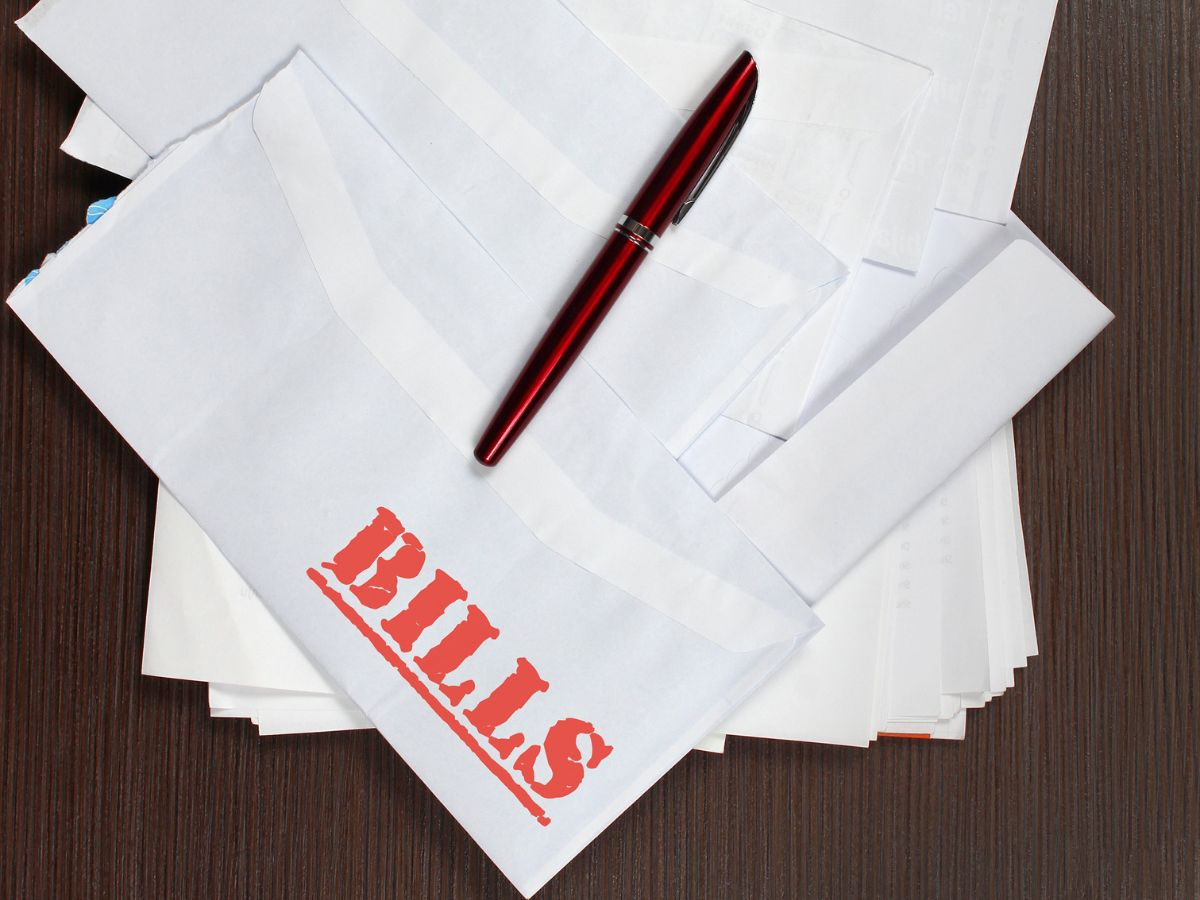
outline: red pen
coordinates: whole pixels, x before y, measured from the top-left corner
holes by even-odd
[[[484,466],[494,466],[506,453],[572,365],[668,225],[678,223],[690,209],[720,163],[745,122],[754,98],[759,76],[751,53],[743,52],[690,117],[629,207],[625,216],[560,310],[500,405],[474,451],[475,458]]]

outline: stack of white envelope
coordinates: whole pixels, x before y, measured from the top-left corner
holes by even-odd
[[[261,0],[193,5],[173,0],[44,0],[19,24],[89,94],[63,150],[135,180],[106,213],[16,289],[9,303],[161,477],[143,660],[145,674],[207,682],[212,716],[250,718],[264,735],[378,727],[524,893],[535,891],[690,747],[720,751],[726,734],[863,746],[882,735],[963,739],[967,713],[1002,693],[1038,649],[1018,499],[1012,418],[1112,317],[1009,210],[1057,0],[984,0],[951,8],[908,0],[521,0]],[[739,49],[759,60],[760,90],[747,127],[686,223],[669,234],[512,458],[486,474],[470,463],[471,441],[545,322],[680,122]]]

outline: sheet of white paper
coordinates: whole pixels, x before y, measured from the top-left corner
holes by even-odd
[[[990,503],[998,544],[992,549],[996,556],[995,564],[1003,569],[1003,585],[1008,639],[1009,663],[1013,669],[1026,666],[1029,657],[1037,653],[1032,617],[1032,599],[1028,587],[1027,559],[1024,553],[1024,538],[1016,499],[1017,489],[1013,430],[1011,424],[995,436],[990,444],[993,487]]]
[[[85,97],[75,121],[67,137],[61,145],[63,151],[77,159],[131,179],[137,176],[148,164],[149,158],[145,151],[99,108],[90,99]]]
[[[868,747],[874,731],[874,701],[881,658],[884,654],[884,598],[890,548],[883,542],[813,606],[825,626],[721,725],[719,731],[736,735]]]
[[[135,447],[330,677],[349,695],[525,894],[535,891],[780,664],[817,624],[798,598],[587,364],[574,367],[503,467],[482,474],[469,457],[475,424],[523,349],[512,335],[530,331],[538,310],[315,67],[300,58],[271,81],[262,97],[166,155],[10,300],[10,304]],[[438,571],[420,595],[461,609],[458,578],[499,633],[443,615],[411,644],[401,637],[392,600],[429,554]],[[502,740],[456,709],[462,693],[538,676],[513,674],[513,658],[533,660],[547,685],[503,727],[521,731]],[[456,686],[423,671],[464,633],[495,640],[453,670],[471,679]],[[420,538],[400,525],[389,509],[399,509]],[[382,544],[401,541],[393,557]]]
[[[142,665],[143,674],[178,679],[221,682],[268,689],[320,692],[334,692],[334,686],[292,639],[180,505],[165,489],[159,489]]]
[[[335,0],[186,3],[181,0],[47,0],[21,21],[21,26],[137,142],[155,152],[238,103],[300,45],[337,84],[549,320],[679,126],[678,116],[555,0],[518,0],[502,7],[479,0],[346,0],[353,14]],[[622,398],[674,453],[681,452],[825,298],[846,270],[734,166],[722,166],[684,222],[656,250],[584,353]],[[540,332],[535,328],[523,341],[528,346]],[[507,384],[516,371],[496,374]]]
[[[257,709],[253,718],[260,737],[356,730],[371,728],[373,723],[359,712],[334,710],[291,710]]]
[[[1010,659],[1013,668],[1024,668],[1029,657],[1025,650],[1025,631],[1024,598],[1020,576],[1020,559],[1017,548],[1019,525],[1014,519],[1008,450],[1009,437],[1005,432],[1012,430],[1010,423],[989,441],[993,486],[994,514],[998,539],[996,548],[1003,573],[1002,584],[1005,592],[1008,615]]]
[[[1003,223],[1008,217],[1057,6],[1057,0],[992,0],[968,86],[950,158],[938,200],[938,207],[950,211]]]
[[[1019,490],[1014,432],[1011,426],[1004,430],[1009,473],[1010,497],[1014,525],[1017,560],[1016,566],[1021,598],[1025,653],[1028,658],[1038,654],[1038,646],[1029,571],[1028,559],[1020,509]]]
[[[892,686],[890,676],[892,669],[892,656],[894,652],[897,612],[893,587],[897,580],[896,564],[900,557],[900,538],[898,534],[890,534],[883,543],[889,547],[887,579],[882,594],[882,607],[879,646],[879,659],[876,667],[871,707],[871,740],[877,739],[880,731],[884,729],[887,721]]]
[[[210,684],[209,697],[211,716],[218,718],[246,718],[252,720],[259,730],[260,736],[365,729],[371,729],[375,726],[353,703],[343,696],[330,694],[252,689],[237,685]]]
[[[844,263],[853,268],[866,253],[876,219],[897,168],[910,128],[924,103],[932,73],[924,67],[741,0],[563,0],[570,8],[675,109],[690,112],[740,49],[752,48],[761,73],[759,90],[749,119],[729,158]]]
[[[894,619],[887,677],[888,682],[886,708],[888,718],[893,720],[903,717],[939,717],[941,709],[941,664],[942,570],[951,563],[944,552],[953,530],[948,497],[940,489],[926,499],[888,538],[899,543],[889,585],[888,602],[892,603]]]
[[[211,718],[218,719],[249,719],[257,726],[257,710],[252,708],[218,708],[210,707],[209,713]]]
[[[886,199],[868,257],[882,263],[912,271],[919,267],[926,238],[952,150],[983,29],[991,0],[951,4],[940,4],[911,0],[769,0],[764,5],[787,15],[928,67],[934,73],[929,95],[916,122],[895,181]]]
[[[893,692],[889,715],[891,721],[942,719],[951,717],[957,710],[943,708],[939,717],[936,702],[931,703],[927,689],[912,694],[902,703],[898,697],[922,684],[918,673],[935,673],[934,696],[941,694],[941,703],[961,705],[957,692],[976,693],[987,689],[991,681],[989,664],[1006,673],[995,681],[1010,681],[1012,669],[1026,664],[1026,654],[1012,654],[1011,636],[1024,628],[1025,595],[1018,589],[1024,559],[1016,550],[1024,542],[1019,522],[1012,519],[1010,510],[1015,486],[1015,468],[996,469],[996,458],[1007,463],[1007,447],[1013,438],[1011,422],[999,431],[938,493],[941,524],[938,590],[942,607],[936,629],[938,643],[914,652],[929,632],[896,637],[895,651],[911,658],[893,668]],[[989,647],[988,596],[1004,606],[1001,626],[1010,637],[1005,646],[1009,651],[1003,659],[993,659],[999,648]],[[921,661],[927,652],[938,665]]]
[[[819,598],[844,572],[997,430],[1111,321],[1111,313],[1036,247],[1018,240],[938,308],[859,379],[818,412],[800,431],[724,496],[719,503],[806,597]]]
[[[261,709],[360,712],[347,697],[330,693],[307,692],[250,688],[240,685],[209,683],[209,706],[214,709],[239,709],[250,708]]]
[[[977,492],[979,500],[984,595],[987,626],[989,669],[988,692],[1000,692],[1013,686],[1014,654],[1020,649],[1012,647],[1011,593],[1008,586],[1008,575],[1002,557],[1003,534],[996,517],[995,485],[992,454],[988,452],[982,456],[975,470]]]
[[[719,754],[724,752],[725,746],[725,734],[706,735],[696,746],[695,749],[710,753],[714,753]]]
[[[966,716],[965,711],[960,711],[947,720],[932,720],[921,722],[889,721],[880,730],[880,736],[922,738],[946,740],[965,740]]]
[[[989,683],[989,652],[980,511],[975,465],[960,470],[944,487],[953,520],[961,526],[952,537],[951,550],[957,564],[944,571],[941,630],[943,638],[940,656],[941,688],[944,694],[980,693],[987,690]]]

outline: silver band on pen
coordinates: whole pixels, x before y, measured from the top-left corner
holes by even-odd
[[[631,217],[627,216],[615,226],[615,231],[624,235],[647,252],[652,249],[658,237],[652,230]]]

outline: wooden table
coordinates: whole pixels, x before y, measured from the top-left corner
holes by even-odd
[[[1062,0],[1014,209],[1117,315],[1117,322],[1017,418],[1023,515],[1042,652],[1002,699],[970,717],[965,743],[886,741],[868,751],[733,739],[723,757],[692,753],[551,882],[543,897],[1069,897],[1200,897],[1200,670],[1198,328],[1200,169],[1200,11],[1193,0]],[[209,719],[204,686],[141,677],[139,669],[156,482],[151,473],[6,308],[0,316],[0,577],[0,895],[7,897],[511,897],[516,892],[376,733],[258,739],[249,723]],[[5,25],[0,54],[3,214],[1,285],[10,286],[80,227],[87,202],[116,193],[122,183],[58,152],[82,96],[14,27]],[[24,12],[31,0],[2,0],[6,22]]]

